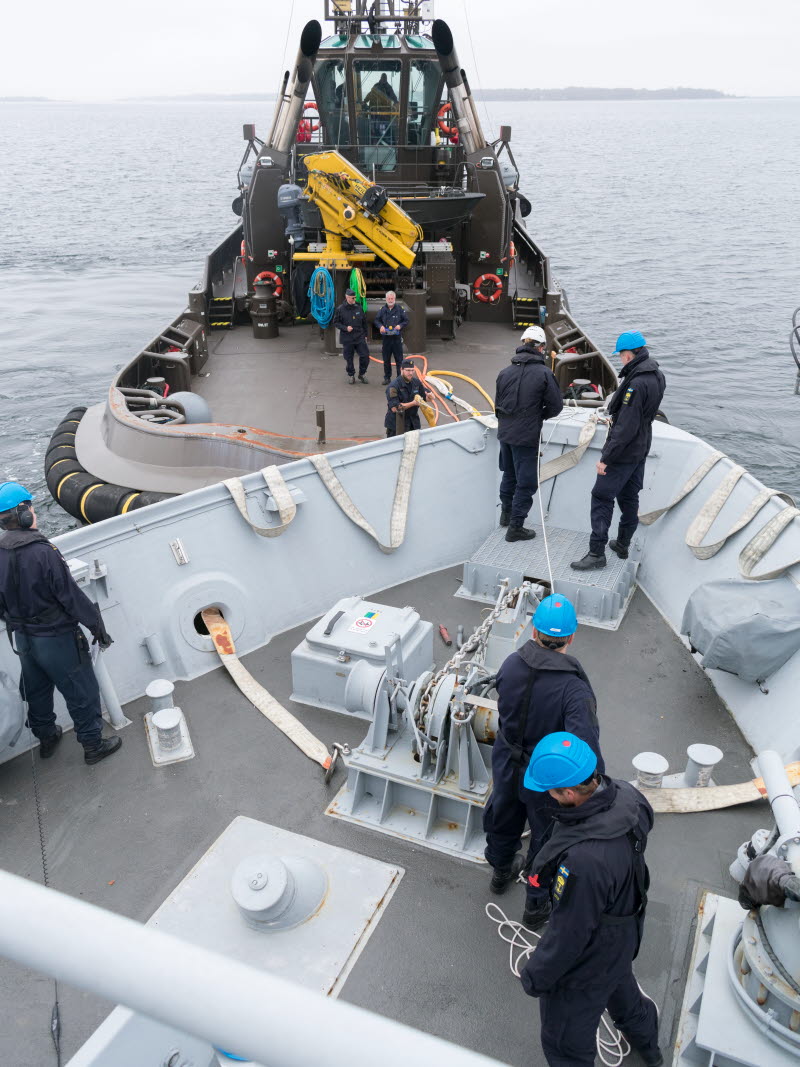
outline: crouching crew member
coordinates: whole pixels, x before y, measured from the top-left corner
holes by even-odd
[[[402,361],[399,376],[386,388],[387,410],[385,418],[386,437],[401,435],[409,430],[420,429],[419,405],[422,399],[432,400],[432,393],[422,383],[416,375],[414,362],[410,359],[406,359]]]
[[[503,472],[499,493],[501,508],[500,525],[509,527],[505,539],[510,542],[535,538],[535,531],[523,526],[538,487],[538,466],[540,437],[543,421],[560,413],[563,407],[561,392],[555,377],[545,363],[545,333],[541,327],[533,326],[525,330],[510,366],[501,371],[496,380],[495,408],[498,421],[498,439],[500,446],[500,467]]]
[[[541,600],[533,619],[533,639],[506,658],[497,675],[499,730],[492,751],[493,790],[485,808],[483,825],[487,838],[485,857],[494,870],[490,889],[501,894],[523,866],[517,854],[526,822],[531,823],[530,859],[539,850],[549,829],[556,802],[543,789],[533,798],[523,789],[523,777],[532,752],[541,739],[555,730],[571,730],[599,753],[599,730],[594,692],[578,660],[567,653],[578,626],[574,607],[566,597],[556,594]],[[529,874],[523,925],[534,931],[548,920],[551,906],[548,890]]]
[[[360,383],[367,384],[366,374],[369,364],[369,351],[366,338],[367,334],[367,322],[366,315],[362,307],[356,303],[356,292],[348,287],[345,296],[345,302],[337,307],[333,319],[333,325],[339,329],[339,339],[342,344],[347,376],[351,385],[355,383],[354,352],[359,355],[358,379]]]
[[[394,360],[397,375],[400,375],[403,356],[403,343],[402,332],[410,321],[406,310],[396,300],[396,292],[388,291],[385,295],[385,304],[375,316],[374,323],[379,329],[382,336],[382,353],[384,369],[383,386],[390,384],[393,369],[392,360]]]
[[[649,877],[644,857],[647,836],[653,825],[653,811],[644,796],[627,782],[607,777],[599,772],[596,755],[584,741],[570,732],[556,732],[542,739],[534,750],[525,777],[525,787],[537,794],[547,790],[558,803],[551,835],[533,860],[533,870],[543,884],[549,884],[554,909],[548,926],[520,974],[523,987],[529,995],[540,998],[541,1044],[549,1067],[594,1067],[597,1026],[606,1007],[614,1023],[649,1067],[659,1067],[664,1061],[658,1047],[658,1013],[655,1003],[640,991],[631,966],[641,943]]]
[[[40,743],[40,758],[50,758],[63,734],[53,711],[54,687],[62,694],[75,727],[76,740],[83,746],[85,763],[94,764],[120,749],[121,738],[103,738],[99,689],[92,665],[88,641],[78,625],[83,623],[103,649],[113,643],[105,629],[98,607],[78,588],[61,553],[37,529],[31,494],[18,483],[8,482],[0,486],[0,526],[5,532],[0,539],[0,614],[21,664],[20,694],[28,707],[28,724]]]
[[[638,331],[622,333],[617,341],[615,354],[619,354],[622,362],[621,383],[608,404],[611,426],[597,467],[597,477],[591,496],[591,534],[588,553],[581,559],[570,564],[576,570],[600,569],[606,566],[605,548],[612,519],[615,498],[621,510],[617,536],[608,546],[620,559],[627,559],[629,546],[638,524],[639,494],[643,485],[645,465],[652,441],[652,424],[656,416],[666,388],[665,380],[657,362],[650,357],[644,336]]]

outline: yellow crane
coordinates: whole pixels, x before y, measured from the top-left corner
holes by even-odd
[[[414,244],[423,239],[423,230],[384,191],[335,150],[305,155],[304,160],[308,173],[305,195],[321,211],[326,237],[325,249],[320,253],[298,252],[292,257],[296,260],[312,260],[329,269],[347,269],[359,262],[373,262],[377,256],[391,267],[411,267],[415,258]],[[353,239],[371,249],[371,253],[347,252],[342,249],[342,237]]]

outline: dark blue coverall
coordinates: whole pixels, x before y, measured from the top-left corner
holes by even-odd
[[[392,361],[393,359],[399,376],[403,355],[403,345],[402,332],[409,323],[407,311],[396,302],[391,309],[386,303],[377,313],[374,320],[374,325],[379,328],[383,326],[386,331],[382,336],[382,353],[384,368],[384,376],[389,379],[392,375]]]
[[[595,1035],[602,1012],[607,1008],[613,1021],[638,1051],[654,1058],[658,1051],[658,1017],[656,1005],[640,991],[631,968],[641,941],[649,877],[643,855],[654,814],[647,800],[629,783],[602,776],[602,786],[577,808],[560,807],[554,812],[552,833],[532,863],[540,881],[550,884],[553,909],[550,922],[520,975],[525,992],[540,999],[541,1043],[549,1067],[594,1067],[596,1050]]]
[[[369,366],[369,352],[366,338],[367,328],[367,322],[366,315],[362,307],[356,302],[351,305],[345,301],[336,308],[332,324],[340,330],[339,338],[343,348],[343,355],[346,366],[346,373],[351,377],[355,376],[354,361],[354,353],[358,353],[359,361],[358,375],[365,376]],[[346,327],[352,327],[352,331],[348,332]]]
[[[99,689],[92,665],[88,641],[78,625],[83,623],[96,637],[105,632],[99,610],[76,584],[59,550],[34,528],[7,531],[0,539],[0,614],[11,631],[21,664],[20,693],[28,705],[28,721],[34,736],[41,741],[52,738],[56,731],[56,719],[53,709],[54,686],[62,694],[75,727],[76,738],[86,749],[96,748],[101,740],[102,722]]]
[[[386,437],[392,437],[414,429],[420,429],[420,416],[418,407],[409,408],[404,411],[395,410],[399,403],[410,403],[417,394],[424,400],[426,396],[426,390],[415,374],[408,382],[400,375],[386,387],[387,411],[385,418]]]
[[[495,403],[498,425],[498,440],[500,444],[500,467],[503,472],[499,494],[502,507],[510,512],[510,527],[522,527],[538,487],[538,467],[539,441],[543,421],[560,413],[563,407],[561,392],[553,373],[545,366],[544,352],[528,344],[518,347],[509,367],[504,368],[497,377]]]
[[[642,489],[646,459],[652,443],[652,425],[667,386],[657,362],[650,357],[647,347],[643,347],[621,371],[621,383],[608,405],[612,425],[600,458],[607,466],[605,475],[598,474],[591,495],[591,533],[589,551],[596,556],[604,554],[616,499],[621,511],[617,539],[621,545],[628,547],[638,525],[639,494]]]
[[[499,730],[492,752],[493,788],[484,811],[483,827],[487,837],[485,858],[494,869],[508,869],[521,846],[521,836],[527,821],[531,827],[530,858],[538,851],[551,825],[551,815],[557,804],[547,793],[534,794],[523,788],[523,778],[533,749],[544,736],[555,731],[569,731],[584,740],[598,756],[598,768],[604,770],[599,744],[599,727],[593,690],[578,660],[571,655],[542,647],[532,640],[506,658],[497,675]],[[527,905],[534,908],[547,898],[548,889],[528,880]]]

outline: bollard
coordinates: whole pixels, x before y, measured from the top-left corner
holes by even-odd
[[[146,696],[150,699],[152,712],[156,712],[162,709],[174,707],[173,697],[174,687],[173,683],[165,679],[155,679],[147,685],[145,692]]]
[[[650,752],[643,752],[636,755],[632,761],[636,774],[636,785],[641,788],[661,788],[665,773],[668,769],[668,761],[658,753]]]
[[[183,717],[180,709],[175,707],[167,707],[155,712],[152,717],[152,723],[157,732],[159,746],[166,751],[177,749],[181,743],[181,725]]]
[[[711,777],[714,767],[723,757],[722,751],[715,746],[703,744],[693,744],[688,747],[687,752],[688,760],[684,775],[685,785],[689,787],[707,787],[711,782]]]

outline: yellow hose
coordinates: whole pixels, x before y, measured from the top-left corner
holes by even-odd
[[[492,399],[479,383],[470,377],[460,373],[450,370],[431,370],[427,373],[434,375],[445,375],[463,380],[467,382],[477,389],[486,400],[490,406],[492,413],[496,410]]]

